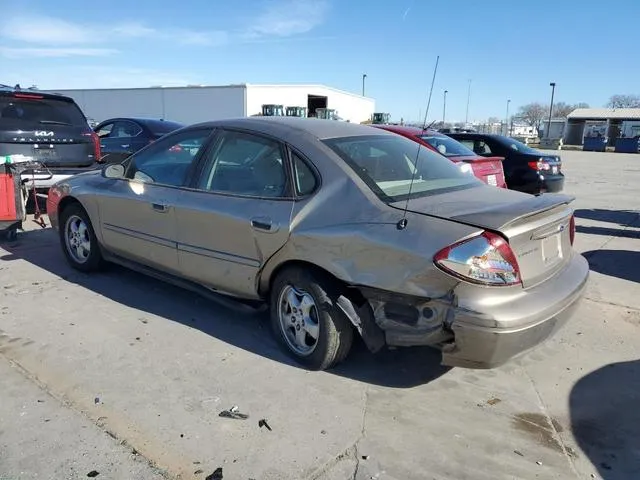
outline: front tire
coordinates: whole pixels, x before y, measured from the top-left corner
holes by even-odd
[[[298,362],[313,370],[324,370],[334,366],[346,358],[353,342],[353,326],[336,304],[337,290],[330,277],[297,267],[290,267],[279,273],[272,285],[270,296],[270,315],[273,332],[281,345]]]
[[[98,270],[102,267],[104,263],[99,244],[92,225],[88,215],[80,204],[74,203],[63,209],[60,215],[60,239],[62,248],[66,258],[71,267],[77,270],[87,273]]]

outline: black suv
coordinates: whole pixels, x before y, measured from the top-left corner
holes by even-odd
[[[33,188],[33,181],[37,190],[46,192],[53,183],[66,177],[95,168],[100,159],[100,145],[98,137],[89,126],[87,119],[73,99],[62,95],[46,93],[31,89],[23,90],[18,87],[0,86],[0,161],[6,161],[8,156],[14,161],[29,159],[40,162],[53,174],[53,178],[43,172],[25,176],[22,182]]]

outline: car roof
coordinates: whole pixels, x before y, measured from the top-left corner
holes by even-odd
[[[446,136],[442,134],[431,129],[423,129],[419,127],[399,125],[385,125],[378,124],[372,126],[377,128],[395,132],[402,133],[409,135],[414,135],[427,134],[437,136]]]
[[[71,97],[60,94],[44,92],[39,90],[21,89],[17,89],[19,90],[4,88],[0,88],[0,96],[16,97],[16,95],[20,96],[24,95],[25,96],[36,97],[44,99],[65,101],[71,103],[75,103],[75,100]]]
[[[289,134],[293,131],[307,134],[319,139],[324,139],[356,136],[379,135],[395,135],[394,133],[379,129],[375,129],[371,126],[335,120],[330,120],[311,118],[276,116],[255,116],[205,122],[190,126],[195,127],[209,126],[214,127],[219,126],[253,129],[276,136]]]

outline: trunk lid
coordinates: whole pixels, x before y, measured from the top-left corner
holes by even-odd
[[[507,239],[517,259],[520,270],[523,286],[527,288],[538,284],[554,275],[558,271],[569,261],[572,254],[569,223],[574,210],[568,205],[573,201],[574,197],[562,194],[547,194],[535,196],[505,189],[497,189],[481,186],[460,191],[414,199],[409,202],[408,210],[412,212],[451,220],[500,233]],[[390,206],[400,209],[404,208],[405,202],[396,202]]]
[[[489,185],[496,186],[502,188],[506,188],[506,185],[502,163],[504,159],[503,157],[491,157],[469,156],[450,157],[449,159],[457,163],[464,162],[470,165],[475,176]]]

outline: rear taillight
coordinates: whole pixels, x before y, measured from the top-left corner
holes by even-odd
[[[90,136],[92,140],[94,148],[94,158],[97,163],[102,163],[101,154],[100,139],[96,132],[92,131],[94,130],[90,130],[82,134],[85,136]]]
[[[576,232],[575,217],[573,214],[570,219],[569,228],[570,242],[572,246],[574,244],[575,234]]]
[[[466,281],[491,286],[505,286],[521,284],[520,272],[516,257],[507,241],[499,235],[485,231],[481,235],[457,243],[447,247],[438,252],[434,258],[434,264],[446,272]]]
[[[551,169],[551,166],[542,158],[541,157],[538,161],[528,162],[528,166],[533,169],[539,171],[547,171]]]

